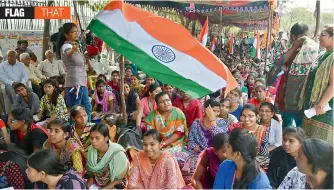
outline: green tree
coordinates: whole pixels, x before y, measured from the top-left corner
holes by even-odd
[[[288,31],[291,29],[292,25],[298,22],[304,23],[308,25],[310,28],[314,30],[315,20],[313,16],[313,13],[309,11],[309,10],[303,7],[296,7],[298,8],[294,8],[289,12],[287,12],[281,17],[280,24],[281,29]]]
[[[333,12],[331,13],[322,13],[320,16],[320,29],[321,31],[323,27],[330,24],[333,24],[334,13]]]

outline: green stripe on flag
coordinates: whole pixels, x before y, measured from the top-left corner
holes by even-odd
[[[209,94],[214,93],[208,89],[189,79],[187,79],[172,70],[158,61],[156,60],[146,53],[118,35],[112,29],[108,27],[102,22],[98,20],[94,19],[89,24],[88,28],[108,45],[112,47],[116,51],[124,56],[129,60],[137,65],[148,75],[159,80],[164,83],[169,84],[178,88],[179,88],[195,98],[199,98]],[[202,80],[207,80],[206,78]]]

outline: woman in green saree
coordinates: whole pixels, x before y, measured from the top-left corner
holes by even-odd
[[[108,127],[104,124],[97,124],[92,127],[90,131],[90,137],[91,145],[88,150],[87,165],[87,171],[89,178],[87,183],[90,189],[102,189],[100,188],[108,189],[121,188],[123,180],[127,174],[129,167],[129,162],[126,155],[123,147],[119,144],[113,143],[109,140],[109,132]]]
[[[325,108],[328,103],[332,109],[333,109],[333,99],[334,93],[333,82],[334,78],[333,57],[333,26],[326,26],[322,32],[319,38],[320,46],[326,48],[326,52],[322,52],[315,61],[312,65],[311,70],[302,87],[300,99],[298,105],[299,109],[306,110],[314,107],[316,110],[316,116],[309,118],[304,117],[303,121],[302,126],[305,131],[306,135],[313,138],[319,138],[326,141],[331,144],[333,144],[333,110],[330,110],[326,112]]]

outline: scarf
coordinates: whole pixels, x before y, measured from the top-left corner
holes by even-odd
[[[98,153],[97,149],[96,149],[91,146],[89,147],[88,152],[87,162],[87,166],[86,166],[89,173],[96,175],[96,174],[100,174],[107,168],[105,167],[109,167],[109,176],[110,182],[112,182],[116,180],[120,180],[117,178],[127,169],[128,165],[128,161],[125,154],[117,154],[120,152],[125,152],[124,148],[120,145],[115,143],[113,143],[109,140],[108,145],[109,143],[109,147],[107,151],[100,161],[98,163]]]
[[[111,94],[113,97],[113,93],[110,91],[108,91],[106,90],[103,95],[103,98],[100,102],[96,88],[94,91],[94,100],[96,104],[102,105],[102,112],[106,112],[110,111],[107,109],[109,109],[108,102],[110,101],[108,101]]]
[[[323,95],[327,89],[329,83],[330,75],[330,69],[333,64],[333,52],[328,52],[324,53],[321,53],[320,55],[313,64],[311,68],[315,68],[318,67],[318,69],[316,72],[315,77],[313,83],[314,83],[311,92],[311,96],[309,104],[310,108],[315,106],[320,101],[323,96]],[[301,110],[303,107],[305,100],[305,93],[310,89],[307,89],[307,84],[310,76],[309,77],[308,75],[303,84],[302,90],[300,95],[300,99],[298,103],[298,108]],[[319,59],[323,59],[328,53],[329,55],[325,60],[324,59],[322,64],[318,65],[319,61]]]

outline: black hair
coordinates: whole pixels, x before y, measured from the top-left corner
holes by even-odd
[[[107,79],[105,75],[103,74],[99,74],[97,78],[101,78],[102,77],[106,82],[107,80]]]
[[[113,70],[111,74],[114,75],[112,74],[117,73],[119,76],[120,72],[116,70],[114,70],[114,72]]]
[[[260,82],[264,85],[266,84],[266,80],[264,78],[260,78],[258,75],[259,78],[256,79],[255,82],[259,81]]]
[[[26,89],[28,93],[29,92],[31,91],[26,87],[26,85],[22,83],[18,83],[15,85],[14,86],[15,92],[17,88],[22,87]]]
[[[59,57],[60,59],[61,55],[60,50],[66,40],[66,38],[65,34],[67,34],[71,31],[73,27],[74,27],[78,28],[77,27],[74,23],[64,23],[63,27],[62,25],[62,30],[59,34],[57,41],[56,47],[56,51],[57,57]]]
[[[226,101],[230,102],[231,105],[232,101],[232,100],[228,98],[225,98],[220,101],[222,103]]]
[[[334,26],[332,25],[328,25],[324,27],[324,31],[326,31],[328,33],[330,37],[333,37],[333,28]]]
[[[134,77],[139,80],[140,80],[140,77],[137,75],[133,75],[130,77]]]
[[[259,107],[259,111],[262,106],[267,106],[271,111],[272,112],[274,113],[274,114],[272,118],[277,121],[279,121],[279,119],[277,115],[275,114],[275,108],[273,104],[269,102],[262,102]]]
[[[260,88],[261,89],[264,91],[266,91],[266,86],[264,85],[258,85],[254,88],[256,89]]]
[[[70,133],[71,131],[71,127],[70,123],[69,123],[66,121],[62,119],[58,119],[58,118],[54,120],[52,120],[49,124],[48,122],[47,128],[50,129],[52,125],[59,125],[66,134],[66,132]]]
[[[244,110],[248,109],[255,113],[257,116],[258,114],[258,110],[256,106],[252,104],[248,104],[250,103],[246,104],[245,104],[243,108],[241,114]]]
[[[76,117],[76,116],[79,112],[81,110],[87,111],[86,110],[82,105],[76,105],[72,107],[70,111],[70,116],[72,117]]]
[[[322,170],[327,173],[326,179],[324,181],[321,188],[324,189],[333,189],[333,148],[330,144],[323,140],[314,138],[312,138],[304,140],[301,147],[308,161],[308,162],[312,167],[312,173],[315,174],[319,171],[317,170]]]
[[[300,142],[304,141],[306,137],[305,133],[303,129],[299,127],[288,127],[284,129],[283,132],[283,136],[286,136],[284,135],[288,134],[293,136]]]
[[[204,107],[205,108],[206,108],[210,106],[213,107],[220,107],[220,103],[214,99],[211,98],[209,99],[206,101],[205,100]]]
[[[28,41],[26,40],[21,40],[21,43],[19,44],[28,44]]]
[[[57,152],[51,149],[43,149],[34,153],[30,156],[29,157],[27,162],[29,167],[33,168],[39,172],[44,171],[47,175],[56,176],[60,175],[65,173],[68,169],[64,164],[62,164],[59,156]]]
[[[162,141],[162,137],[159,131],[155,129],[150,129],[146,131],[143,136],[144,137],[152,136],[153,139],[158,141],[160,144]]]
[[[160,87],[158,83],[156,82],[152,84],[151,84],[145,94],[144,97],[148,97],[149,95],[149,93],[151,93],[155,90]]]
[[[159,92],[161,93],[156,94],[155,98],[155,102],[158,104],[160,102],[158,102],[161,97],[167,95],[168,97],[168,94],[164,92]]]
[[[11,111],[11,114],[15,120],[24,121],[25,121],[25,124],[27,124],[29,129],[32,124],[33,122],[33,115],[30,110],[30,109],[22,107],[17,107]],[[27,130],[29,131],[31,130]]]
[[[241,99],[242,95],[242,91],[240,87],[238,87],[234,89],[229,92],[234,91],[236,91]]]
[[[56,80],[54,79],[46,79],[44,82],[44,87],[47,84],[52,84],[50,85],[54,86],[55,90],[54,88],[51,99],[51,103],[55,106],[57,106],[58,95],[59,96],[60,95],[57,89],[58,84]]]
[[[119,121],[119,115],[115,113],[113,113],[105,115],[101,118],[106,121],[109,126],[117,125]]]
[[[95,84],[95,87],[97,87],[102,84],[102,85],[106,85],[106,82],[104,80],[100,79],[98,79]]]
[[[308,25],[307,25],[303,23],[298,23],[294,24],[291,28],[290,33],[290,35],[295,35],[297,36],[302,35],[307,35],[307,33],[309,30],[309,29]]]
[[[213,148],[216,150],[218,150],[228,142],[228,135],[225,133],[219,133],[215,135],[214,134],[213,141]]]
[[[231,132],[229,136],[229,143],[232,148],[233,152],[239,151],[241,154],[242,158],[246,163],[245,167],[243,169],[243,173],[235,188],[238,189],[247,189],[249,184],[250,183],[255,179],[260,172],[256,159],[258,151],[258,145],[256,137],[251,133],[247,130],[243,128],[236,128],[231,131]]]
[[[103,124],[97,124],[93,126],[92,126],[90,130],[90,133],[94,131],[97,131],[105,137],[109,137],[109,130],[107,125]]]

